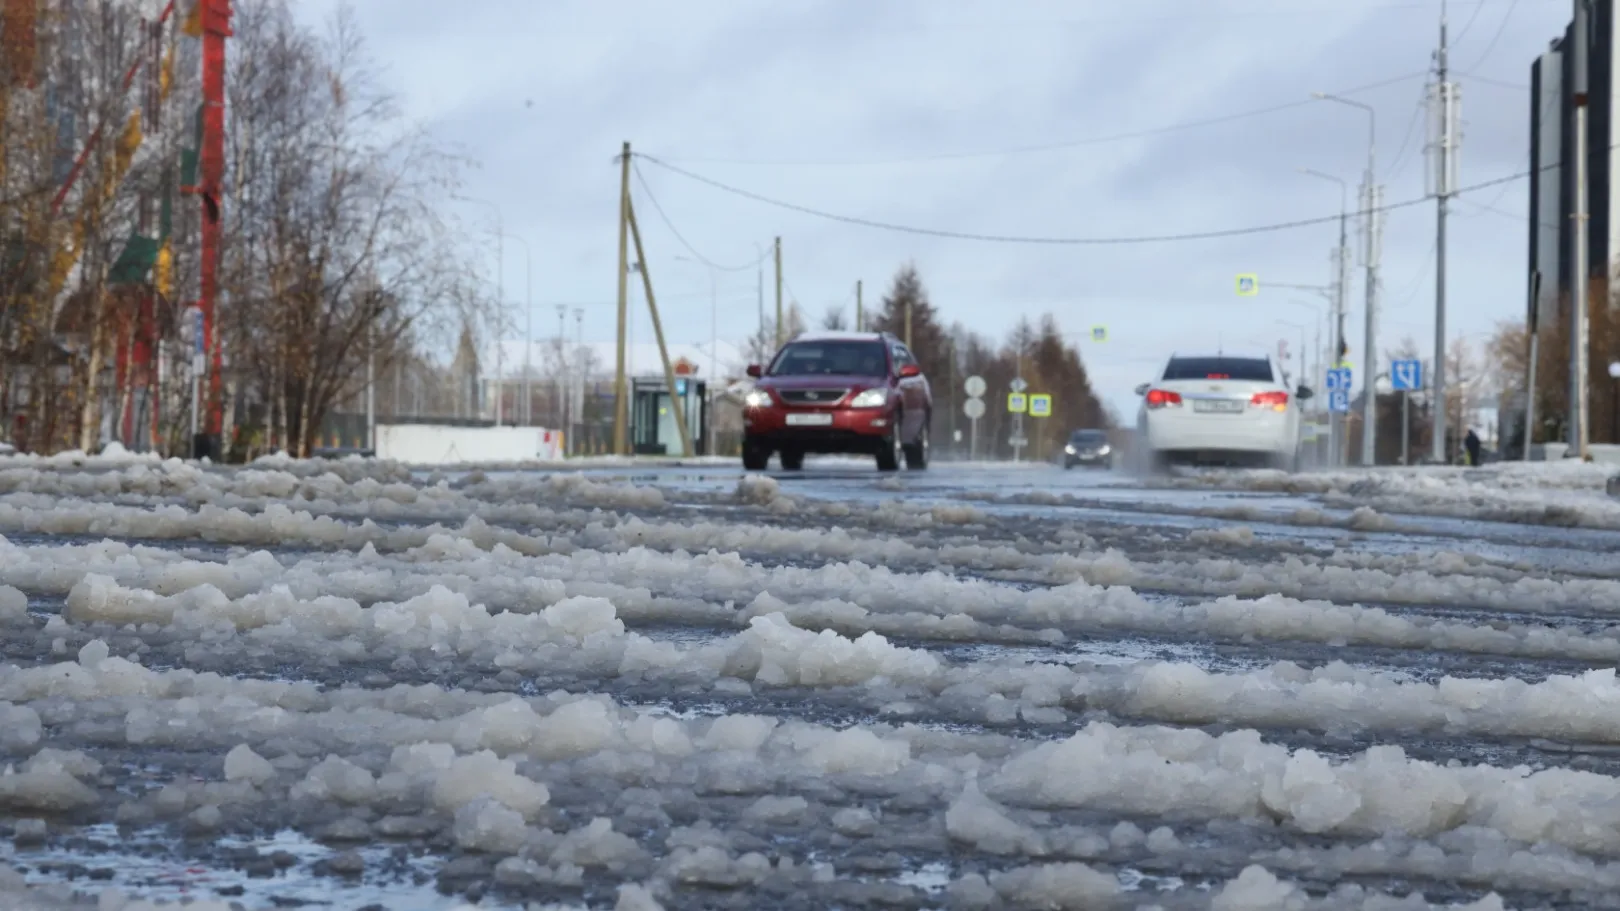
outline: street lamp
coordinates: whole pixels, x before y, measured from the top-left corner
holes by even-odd
[[[1376,408],[1376,391],[1374,383],[1378,368],[1376,350],[1376,314],[1380,240],[1378,222],[1379,188],[1376,181],[1376,111],[1371,105],[1328,93],[1316,92],[1313,97],[1361,110],[1368,116],[1368,136],[1367,159],[1362,198],[1366,283],[1365,346],[1366,370],[1364,384],[1362,456],[1363,465],[1373,465],[1375,456]]]
[[[525,251],[526,305],[526,337],[523,386],[526,404],[530,400],[529,391],[530,371],[529,352],[532,347],[532,265],[529,246],[524,240],[504,233],[502,212],[500,206],[492,201],[460,195],[452,195],[455,200],[489,206],[495,214],[496,221],[495,235],[497,239],[497,307],[498,315],[496,339],[496,392],[494,414],[496,426],[500,426],[503,416],[504,378],[503,342],[500,335],[504,328],[504,320],[498,317],[504,313],[506,302],[504,296],[504,239],[519,240]]]
[[[674,258],[681,261],[703,266],[707,269],[710,281],[711,299],[711,334],[709,376],[706,386],[705,409],[706,451],[708,455],[714,455],[715,436],[712,404],[717,390],[714,385],[719,379],[718,361],[717,278],[716,268],[711,264],[689,257],[679,255]]]

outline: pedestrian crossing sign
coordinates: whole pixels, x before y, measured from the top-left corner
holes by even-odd
[[[1254,296],[1258,294],[1258,279],[1257,274],[1239,274],[1236,279],[1236,291],[1239,296]]]
[[[1007,400],[1007,409],[1010,414],[1024,414],[1028,409],[1027,395],[1023,393],[1009,393]]]
[[[1029,414],[1033,417],[1042,418],[1051,416],[1052,402],[1052,396],[1048,394],[1031,395],[1029,401]]]

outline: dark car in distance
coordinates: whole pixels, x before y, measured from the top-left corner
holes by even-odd
[[[926,468],[930,456],[931,386],[911,352],[898,338],[886,333],[856,332],[826,332],[801,335],[784,345],[768,365],[750,365],[748,375],[756,381],[744,399],[743,465],[747,471],[764,471],[773,452],[785,471],[801,470],[806,454],[861,454],[874,456],[880,471],[897,471],[903,462],[912,471]]]
[[[1113,467],[1113,452],[1107,431],[1098,429],[1079,429],[1072,432],[1064,450],[1064,466],[1066,470],[1079,465],[1108,468]]]

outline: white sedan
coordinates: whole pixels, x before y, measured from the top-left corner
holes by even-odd
[[[1200,355],[1172,355],[1155,381],[1136,388],[1143,400],[1138,416],[1138,431],[1157,468],[1175,459],[1259,460],[1270,466],[1292,471],[1296,467],[1300,433],[1300,403],[1313,395],[1304,385],[1291,392],[1282,369],[1268,356]]]

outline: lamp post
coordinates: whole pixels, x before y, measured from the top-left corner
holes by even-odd
[[[529,395],[530,369],[530,351],[533,342],[532,321],[532,261],[529,245],[522,239],[506,234],[500,205],[489,200],[457,195],[455,199],[487,206],[494,211],[496,219],[495,235],[497,239],[497,306],[498,316],[496,338],[496,391],[494,412],[495,424],[500,427],[503,416],[504,386],[504,366],[501,333],[504,329],[503,315],[506,302],[504,296],[504,240],[509,239],[517,240],[523,247],[525,256],[525,284],[526,332],[523,387],[525,399],[525,421],[532,423],[528,405],[533,398]]]
[[[714,455],[715,438],[712,405],[716,390],[713,385],[719,380],[718,358],[717,281],[717,272],[712,264],[702,262],[690,257],[677,255],[676,260],[703,266],[708,273],[710,285],[711,335],[709,373],[706,384],[704,423],[706,443],[704,448],[707,455]]]
[[[1366,312],[1365,317],[1365,357],[1362,452],[1362,463],[1370,467],[1375,461],[1377,355],[1376,350],[1376,325],[1381,241],[1380,206],[1382,189],[1376,182],[1376,111],[1371,105],[1332,94],[1313,92],[1315,98],[1362,110],[1368,117],[1368,136],[1367,159],[1362,196]]]

